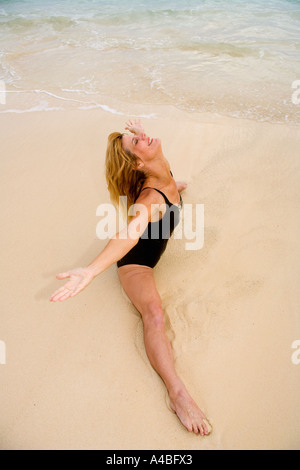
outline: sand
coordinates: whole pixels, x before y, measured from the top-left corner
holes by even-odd
[[[205,241],[201,251],[185,251],[185,240],[172,239],[155,272],[165,311],[167,331],[173,345],[177,369],[191,393],[210,419],[214,429],[210,437],[200,437],[187,432],[175,415],[168,410],[163,383],[150,366],[143,345],[143,329],[139,314],[123,295],[115,266],[111,267],[78,296],[63,303],[50,303],[49,296],[61,285],[54,274],[73,267],[87,265],[107,243],[96,238],[97,206],[109,200],[105,182],[104,161],[107,134],[122,129],[127,116],[114,115],[101,110],[44,112],[0,115],[2,248],[1,317],[0,340],[6,344],[6,364],[1,365],[0,449],[221,449],[300,449],[300,366],[292,363],[292,343],[300,338],[299,307],[300,259],[300,198],[299,127],[234,119],[208,115],[187,115],[172,108],[159,110],[161,118],[145,119],[144,124],[149,135],[161,137],[164,150],[176,179],[189,182],[183,197],[185,204],[205,204]]]

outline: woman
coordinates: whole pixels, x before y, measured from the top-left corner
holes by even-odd
[[[134,122],[128,121],[126,129],[131,133],[127,134],[114,133],[109,136],[106,157],[106,177],[111,199],[116,205],[119,201],[119,196],[127,196],[127,216],[129,208],[144,208],[128,219],[127,227],[110,240],[102,252],[85,268],[77,268],[57,275],[57,279],[71,279],[51,296],[50,301],[62,301],[79,293],[97,276],[113,264],[117,263],[119,276],[122,287],[133,304],[140,313],[143,321],[145,346],[148,357],[153,367],[165,383],[169,396],[170,406],[188,431],[207,436],[211,429],[205,416],[191,397],[175,370],[172,349],[165,331],[162,303],[155,284],[153,270],[165,249],[167,242],[179,220],[179,213],[182,203],[180,192],[186,188],[186,184],[174,181],[169,164],[163,154],[160,140],[147,137],[140,120]],[[164,207],[163,216],[160,210]]]

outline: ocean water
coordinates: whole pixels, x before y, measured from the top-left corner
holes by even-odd
[[[74,108],[87,109],[100,107],[112,112],[122,112],[122,104],[144,104],[155,109],[156,105],[171,105],[191,113],[206,112],[272,122],[300,123],[300,66],[300,0],[205,0],[201,1],[139,0],[0,0],[0,113]]]

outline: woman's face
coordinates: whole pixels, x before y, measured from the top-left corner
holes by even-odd
[[[122,145],[124,150],[128,150],[132,153],[136,155],[144,163],[146,163],[152,159],[157,155],[157,152],[161,150],[161,143],[160,139],[148,137],[145,133],[142,133],[138,135],[128,134],[124,134],[122,138]]]

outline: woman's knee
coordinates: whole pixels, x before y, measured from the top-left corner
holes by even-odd
[[[142,317],[145,325],[150,326],[157,328],[161,328],[164,327],[164,318],[162,305],[160,301],[158,300],[148,302],[143,311],[142,313]]]

